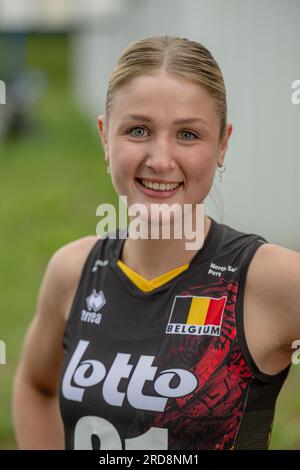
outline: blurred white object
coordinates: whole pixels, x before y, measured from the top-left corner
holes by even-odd
[[[0,105],[6,104],[6,85],[4,81],[2,80],[0,80]]]
[[[116,13],[126,6],[127,0],[31,0],[0,0],[0,29],[7,30],[52,29],[60,29],[69,28],[75,25],[97,20],[97,18]]]
[[[70,16],[70,0],[12,0],[0,0],[0,26],[1,30],[20,30],[24,31],[32,29],[50,29],[52,28],[57,29],[65,26],[68,24]]]

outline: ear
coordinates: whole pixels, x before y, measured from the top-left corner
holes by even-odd
[[[219,153],[217,163],[221,166],[223,165],[226,151],[227,151],[228,146],[228,142],[233,130],[233,127],[231,123],[228,123],[226,127],[226,131],[224,136],[220,144]]]
[[[105,160],[107,161],[109,160],[108,155],[107,135],[107,130],[106,132],[107,127],[106,124],[105,117],[102,113],[102,115],[98,116],[98,126],[101,140],[104,151]]]

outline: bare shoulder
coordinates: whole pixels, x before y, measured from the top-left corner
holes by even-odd
[[[300,253],[275,244],[263,244],[256,252],[250,264],[248,274],[248,288],[254,290],[261,298],[275,303],[283,306],[287,300],[290,303],[292,299],[291,295],[297,294],[294,298],[296,301],[300,292],[293,292],[293,290],[300,287]]]
[[[283,263],[287,267],[293,267],[294,263],[300,262],[300,253],[277,244],[268,243],[264,243],[257,251],[253,259],[259,262],[269,261]],[[299,263],[298,267],[299,269]]]
[[[83,267],[87,257],[92,248],[99,239],[99,236],[86,236],[73,241],[59,248],[52,256],[47,267],[48,273],[57,296],[61,303],[64,320],[66,320],[71,306]]]
[[[61,282],[68,281],[69,279],[76,278],[81,271],[82,266],[88,254],[92,248],[99,238],[98,236],[86,236],[68,243],[59,248],[52,256],[49,262],[48,268],[53,270],[59,277]]]
[[[246,280],[244,304],[245,332],[252,351],[252,355],[256,357],[258,364],[268,372],[282,369],[288,362],[290,358],[290,349],[293,339],[300,339],[300,253],[276,244],[263,244],[257,250],[250,263]]]
[[[99,238],[95,236],[87,236],[67,244],[57,250],[52,256],[48,264],[40,287],[35,314],[27,331],[20,360],[18,377],[29,382],[35,387],[48,394],[56,394],[63,360],[63,336],[67,317],[85,260],[93,246]]]

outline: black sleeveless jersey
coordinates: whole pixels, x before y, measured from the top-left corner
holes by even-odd
[[[267,375],[258,370],[247,347],[243,323],[243,300],[246,275],[251,260],[256,251],[266,240],[261,236],[237,231],[211,218],[211,225],[203,246],[193,258],[187,270],[150,292],[143,292],[127,277],[117,263],[125,240],[118,230],[116,239],[107,237],[96,242],[86,259],[64,334],[65,359],[60,385],[60,405],[65,431],[66,449],[142,450],[267,449],[270,437],[276,400],[289,368],[276,375]]]

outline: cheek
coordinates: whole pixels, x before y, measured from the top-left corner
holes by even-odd
[[[216,158],[215,153],[210,150],[212,149],[201,149],[201,150],[186,160],[186,170],[189,177],[195,179],[193,180],[199,181],[210,180],[215,171],[216,165]]]
[[[133,146],[127,143],[121,143],[113,146],[111,153],[111,159],[112,167],[116,171],[125,175],[130,174],[135,170],[141,159],[141,149],[136,149],[137,146]]]
[[[110,157],[111,177],[113,185],[117,193],[120,194],[125,195],[128,190],[128,182],[129,178],[132,179],[132,175],[136,173],[138,164],[137,158],[134,158],[135,154],[134,149],[130,148],[124,144],[122,145],[114,145],[111,149]]]
[[[202,149],[186,161],[187,164],[185,168],[186,168],[187,176],[190,183],[187,188],[189,201],[198,203],[203,201],[209,193],[212,186],[216,167],[216,154],[211,149]]]

